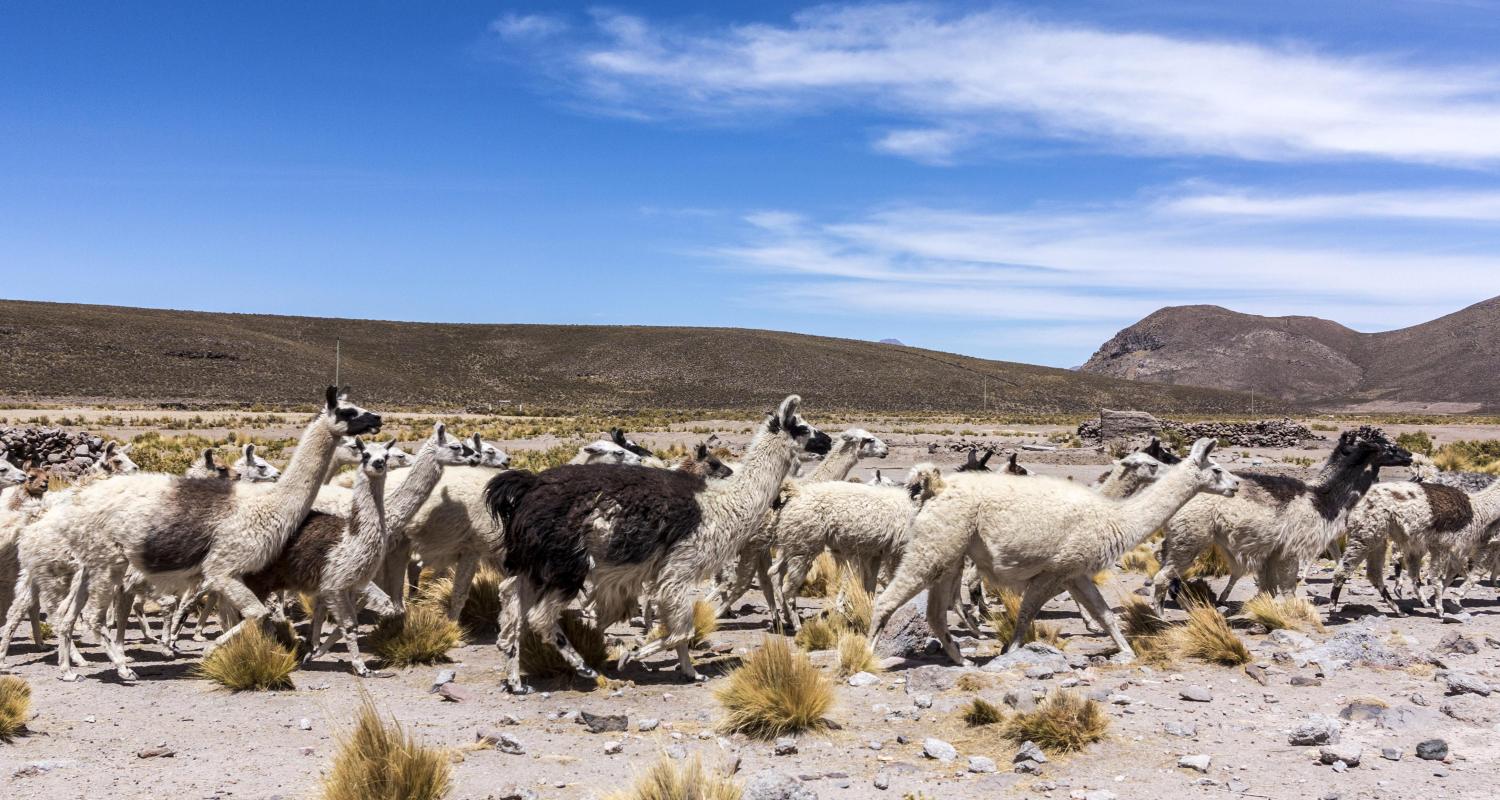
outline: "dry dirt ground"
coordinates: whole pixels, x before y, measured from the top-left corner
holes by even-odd
[[[1500,687],[1500,608],[1494,587],[1479,587],[1467,599],[1474,619],[1465,625],[1442,625],[1427,612],[1394,619],[1376,613],[1361,579],[1350,583],[1351,616],[1310,637],[1318,643],[1358,625],[1413,655],[1434,654],[1443,636],[1458,631],[1477,646],[1477,653],[1439,655],[1442,664],[1393,669],[1300,665],[1271,636],[1244,634],[1270,681],[1263,686],[1240,669],[1185,662],[1163,669],[1095,663],[1045,679],[948,666],[940,660],[894,663],[872,686],[839,685],[834,730],[800,737],[795,755],[775,755],[772,744],[714,732],[720,712],[713,696],[733,655],[754,648],[765,634],[758,590],[745,596],[751,612],[729,621],[711,639],[723,655],[698,654],[711,678],[705,686],[679,683],[668,658],[615,674],[610,689],[568,685],[522,698],[499,689],[493,639],[480,639],[451,653],[466,703],[446,702],[427,691],[440,666],[390,672],[365,680],[350,674],[342,651],[297,673],[295,691],[230,694],[192,676],[193,654],[172,662],[149,646],[132,646],[141,680],[121,685],[96,647],[84,647],[91,664],[77,684],[57,681],[55,663],[22,636],[10,655],[12,671],[32,683],[35,715],[30,734],[0,748],[0,797],[47,799],[84,797],[293,798],[314,793],[363,690],[425,743],[464,749],[481,728],[500,728],[522,742],[525,754],[463,749],[455,768],[455,798],[503,797],[515,786],[545,798],[593,798],[622,787],[633,774],[664,754],[700,756],[711,765],[737,765],[741,777],[771,770],[799,778],[808,798],[1154,797],[1355,798],[1491,798],[1500,764],[1500,696],[1446,695],[1442,667],[1462,670]],[[1054,758],[1038,777],[1010,772],[1014,746],[988,728],[968,728],[957,710],[977,695],[1000,704],[1007,693],[1043,693],[1064,684],[1108,698],[1109,738],[1074,756]],[[1361,747],[1361,763],[1343,773],[1318,763],[1318,747],[1291,746],[1287,732],[1314,713],[1334,717],[1360,698],[1375,698],[1390,707],[1375,718],[1343,721],[1342,743]],[[1046,607],[1046,620],[1062,627],[1069,656],[1109,652],[1107,638],[1086,632],[1071,601],[1059,598]],[[896,469],[924,459],[956,466],[957,453],[928,453],[928,442],[954,438],[935,434],[899,434],[891,458],[860,470]],[[1039,472],[1091,479],[1103,470],[1103,455],[1077,452],[1022,457]],[[572,720],[578,711],[629,715],[628,732],[593,734]],[[1231,468],[1293,455],[1324,456],[1319,451],[1225,453]],[[1452,749],[1449,764],[1416,758],[1417,743],[1441,737]],[[923,757],[927,736],[950,742],[960,755],[950,764]],[[1116,600],[1141,587],[1141,576],[1121,573],[1103,591]],[[1330,567],[1326,562],[1310,573],[1309,596],[1326,598]],[[969,773],[967,758],[990,756],[1001,770],[993,774]],[[1180,756],[1210,755],[1206,774],[1177,766]],[[1495,438],[1495,429],[1460,428],[1442,433],[1459,438]],[[681,433],[638,437],[658,446],[702,437]],[[993,641],[968,642],[981,666],[992,656]],[[1043,441],[1052,428],[1037,428],[1006,441]],[[1207,689],[1209,703],[1181,699],[1187,687]],[[162,745],[173,754],[145,759],[139,753]],[[1254,591],[1248,578],[1234,596],[1242,601]],[[1383,747],[1400,750],[1400,761],[1382,758]],[[620,742],[622,752],[606,755],[606,742]],[[647,719],[660,721],[655,730],[638,730]]]

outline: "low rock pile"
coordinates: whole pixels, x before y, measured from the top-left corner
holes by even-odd
[[[1262,420],[1250,422],[1227,422],[1205,421],[1188,423],[1170,420],[1160,420],[1159,432],[1170,431],[1189,441],[1204,437],[1216,439],[1230,446],[1281,448],[1296,447],[1308,440],[1320,438],[1309,428],[1291,419],[1285,418],[1277,420]],[[1106,437],[1105,424],[1097,419],[1081,423],[1075,431],[1080,439],[1089,442],[1101,442],[1119,437],[1112,435]]]
[[[34,461],[55,474],[66,476],[75,476],[90,468],[101,455],[106,443],[103,438],[83,432],[70,432],[55,428],[16,427],[0,426],[0,444],[6,451],[6,458],[14,464],[23,467]]]

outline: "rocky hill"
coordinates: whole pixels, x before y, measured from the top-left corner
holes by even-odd
[[[1185,306],[1164,308],[1120,332],[1101,347],[1081,369],[1092,374],[1175,385],[1191,385],[1257,393],[1299,405],[1377,410],[1500,411],[1500,298],[1493,298],[1430,322],[1398,330],[1363,334],[1331,321],[1313,317],[1266,317],[1239,313],[1216,306]]]
[[[987,395],[992,412],[1091,413],[1102,407],[1129,407],[1174,414],[1244,413],[1247,398],[1231,392],[1132,382],[1052,368],[986,360],[904,346],[750,329],[607,326],[441,324],[195,312],[0,300],[0,398],[12,403],[41,399],[82,401],[126,400],[236,406],[305,403],[333,378],[335,340],[342,341],[342,380],[354,386],[360,401],[391,406],[500,411],[522,405],[531,410],[765,409],[791,391],[802,393],[812,409],[882,412],[916,411],[979,412]]]

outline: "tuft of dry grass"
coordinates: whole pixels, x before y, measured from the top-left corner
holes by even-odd
[[[439,800],[452,790],[450,753],[423,745],[406,733],[394,719],[388,723],[382,718],[369,695],[361,691],[361,702],[352,731],[341,738],[339,749],[321,786],[320,800]]]
[[[880,672],[880,665],[866,636],[852,631],[847,631],[839,636],[837,644],[838,661],[837,666],[839,675],[846,677],[862,672]]]
[[[868,634],[870,629],[873,616],[874,597],[865,590],[862,580],[851,570],[840,570],[833,604],[829,612],[830,621],[837,630]]]
[[[499,630],[499,619],[502,608],[500,589],[503,577],[489,566],[481,566],[475,573],[460,616],[459,623],[470,638],[496,635]],[[412,604],[428,605],[446,612],[451,602],[453,583],[451,575],[423,580],[418,593]]]
[[[412,605],[404,616],[383,621],[369,637],[370,649],[388,665],[396,667],[405,667],[447,662],[449,650],[464,644],[462,631],[458,625],[449,619],[443,611],[427,605]]]
[[[1111,721],[1098,702],[1065,690],[1055,690],[1032,711],[1013,714],[1003,723],[1002,736],[1018,744],[1028,741],[1034,742],[1045,751],[1053,753],[1066,753],[1080,751],[1089,744],[1103,739]]]
[[[1197,578],[1220,577],[1230,575],[1229,560],[1218,545],[1212,545],[1209,550],[1201,554],[1189,568],[1183,572],[1182,577],[1186,580],[1191,580]]]
[[[741,732],[753,738],[769,740],[784,735],[827,726],[825,716],[835,701],[834,685],[802,653],[794,651],[783,637],[766,637],[741,666],[730,673],[724,685],[714,693],[727,712],[719,727],[726,733]]]
[[[1234,666],[1250,662],[1251,656],[1245,644],[1234,632],[1222,614],[1210,604],[1190,604],[1187,608],[1188,619],[1185,625],[1175,627],[1171,632],[1175,649],[1183,656],[1221,665]]]
[[[1124,554],[1121,561],[1121,568],[1128,572],[1140,573],[1149,576],[1155,575],[1161,568],[1160,562],[1156,557],[1154,547],[1149,543],[1142,543]]]
[[[1167,633],[1170,625],[1156,614],[1153,607],[1139,597],[1132,595],[1124,599],[1121,617],[1122,631],[1139,658],[1149,664],[1164,666],[1173,661],[1172,643]]]
[[[741,786],[730,777],[707,771],[697,757],[680,767],[672,759],[660,758],[642,773],[638,774],[633,785],[626,790],[605,795],[603,800],[741,800],[743,792]]]
[[[981,698],[976,697],[963,710],[962,717],[966,724],[973,726],[983,726],[997,724],[1003,722],[1005,717],[1003,709]]]
[[[520,660],[522,670],[528,675],[537,679],[569,677],[575,672],[552,644],[539,638],[528,628],[523,628],[521,636]],[[590,667],[596,670],[601,670],[610,658],[603,634],[584,620],[574,610],[563,613],[561,626],[569,641]]]
[[[194,672],[197,676],[217,683],[233,691],[291,690],[295,688],[291,676],[298,666],[296,651],[279,643],[275,632],[269,632],[261,625],[248,625],[229,642],[218,647],[195,667]]]
[[[693,605],[693,635],[689,646],[695,649],[703,647],[709,644],[710,637],[718,630],[719,622],[713,605],[703,600],[696,600]],[[657,625],[649,635],[649,639],[660,639],[666,636],[666,632],[663,626]]]
[[[1000,607],[991,614],[991,624],[995,628],[998,640],[1002,643],[1008,642],[1014,633],[1019,614],[1022,599],[1020,595],[1008,589],[1002,589],[998,594]],[[1031,629],[1023,634],[1022,644],[1039,641],[1064,650],[1067,642],[1061,636],[1060,629],[1056,626],[1038,622],[1033,622]]]
[[[954,687],[961,691],[972,692],[988,688],[992,685],[992,681],[989,676],[978,673],[966,673],[958,677]]]
[[[31,706],[31,689],[28,683],[20,678],[12,676],[0,676],[0,742],[9,743],[17,736],[25,732]]]
[[[817,557],[804,582],[801,592],[801,596],[811,598],[826,598],[832,590],[838,579],[839,569],[836,561],[830,552],[825,551]]]
[[[795,644],[802,649],[809,652],[832,649],[837,643],[839,634],[824,617],[818,616],[804,622],[798,631],[794,639]]]
[[[1240,613],[1271,630],[1288,629],[1306,629],[1316,631],[1323,631],[1323,625],[1315,608],[1304,598],[1289,595],[1274,597],[1262,592],[1245,603]]]

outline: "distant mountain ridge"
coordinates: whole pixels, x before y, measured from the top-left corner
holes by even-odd
[[[1174,385],[1188,385],[1250,392],[1304,406],[1367,410],[1500,411],[1500,300],[1498,296],[1429,322],[1402,329],[1376,333],[1360,333],[1330,320],[1303,316],[1267,317],[1240,313],[1215,305],[1165,307],[1115,334],[1081,368],[1091,374]]]
[[[342,380],[352,385],[359,401],[374,405],[503,411],[517,407],[555,411],[706,410],[766,411],[788,393],[799,392],[813,411],[1092,413],[1103,407],[1141,408],[1164,414],[1203,415],[1244,412],[1248,399],[1233,392],[1135,383],[1046,367],[987,360],[898,345],[752,329],[576,325],[448,324],[198,312],[0,300],[0,398],[188,402],[236,407],[310,402],[332,378],[335,340],[342,341]]]

